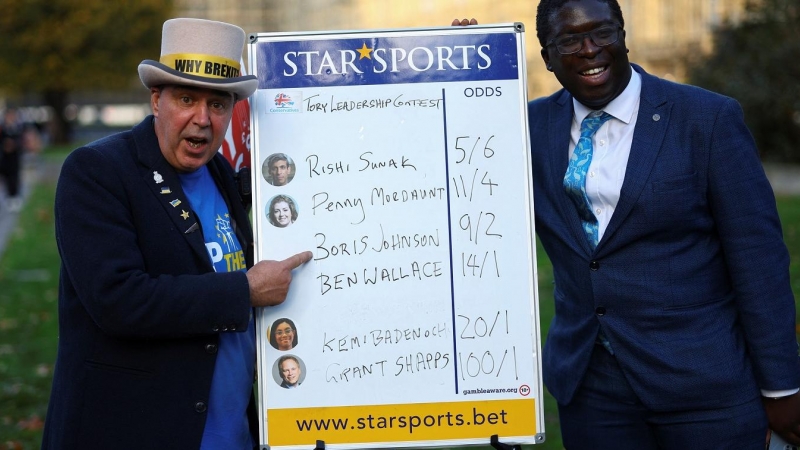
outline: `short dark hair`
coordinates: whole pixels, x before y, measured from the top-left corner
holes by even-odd
[[[536,23],[537,37],[543,49],[551,32],[552,19],[555,14],[567,3],[574,0],[541,0],[537,8]],[[617,0],[594,0],[608,5],[613,15],[618,21],[620,26],[624,28],[624,21],[620,5]]]
[[[285,355],[278,359],[278,368],[280,369],[283,363],[288,360],[293,360],[298,366],[299,368],[300,364],[298,358],[293,355]]]
[[[286,161],[288,166],[289,162],[289,157],[282,153],[275,153],[277,154],[269,155],[267,165],[268,169],[271,169],[272,165],[277,162],[280,161]]]

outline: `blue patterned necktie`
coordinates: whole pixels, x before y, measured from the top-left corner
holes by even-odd
[[[569,163],[564,179],[564,185],[566,192],[577,208],[580,216],[583,228],[592,249],[596,248],[599,241],[598,220],[591,210],[591,204],[586,192],[585,183],[588,170],[592,160],[593,150],[592,137],[601,126],[613,116],[603,111],[596,111],[589,114],[581,123],[579,140],[570,158]]]

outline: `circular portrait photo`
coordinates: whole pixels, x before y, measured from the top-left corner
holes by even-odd
[[[269,330],[269,343],[276,349],[282,351],[287,351],[292,349],[298,345],[298,334],[294,323],[291,319],[285,318],[279,318],[273,322]]]
[[[270,223],[274,226],[280,228],[285,228],[296,222],[298,215],[298,210],[295,202],[291,197],[284,195],[279,195],[272,198],[267,207],[265,212]]]
[[[289,354],[281,357],[277,360],[273,368],[273,377],[280,386],[287,389],[292,389],[300,386],[304,380],[305,376],[305,366],[301,359],[294,355]]]
[[[285,153],[275,153],[266,158],[262,165],[262,175],[267,182],[274,186],[283,186],[288,184],[293,178],[295,174],[295,164]]]

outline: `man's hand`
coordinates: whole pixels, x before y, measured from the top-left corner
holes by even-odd
[[[461,26],[476,25],[478,24],[477,20],[473,18],[469,20],[465,18],[465,19],[458,20],[460,19],[454,19],[451,25],[454,26]]]
[[[278,305],[285,300],[292,277],[292,270],[312,259],[313,255],[309,250],[294,255],[282,261],[260,261],[250,269],[246,273],[250,289],[251,304],[258,307]]]
[[[789,443],[795,445],[800,445],[800,391],[790,396],[778,399],[763,398],[763,404],[767,414],[770,429],[778,434]]]

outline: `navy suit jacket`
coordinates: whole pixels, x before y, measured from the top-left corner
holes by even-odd
[[[698,88],[658,79],[633,66],[642,76],[641,100],[628,164],[618,205],[597,248],[592,251],[581,228],[578,212],[561,185],[568,162],[573,105],[571,95],[563,89],[552,96],[529,102],[529,115],[537,234],[553,264],[555,312],[543,353],[544,382],[560,404],[570,403],[583,377],[601,325],[631,386],[645,405],[654,410],[696,409],[731,406],[755,398],[761,389],[778,390],[800,387],[800,364],[795,333],[795,308],[788,275],[789,260],[772,192],[737,101]]]
[[[63,165],[57,187],[55,213],[57,242],[62,260],[59,297],[59,347],[42,448],[63,449],[196,449],[200,447],[220,332],[247,329],[251,311],[248,281],[244,272],[214,273],[202,234],[177,175],[161,154],[151,115],[133,129],[90,144],[71,153]],[[252,262],[252,229],[233,182],[231,166],[218,154],[207,165],[229,207],[231,222],[248,258],[248,267]]]

